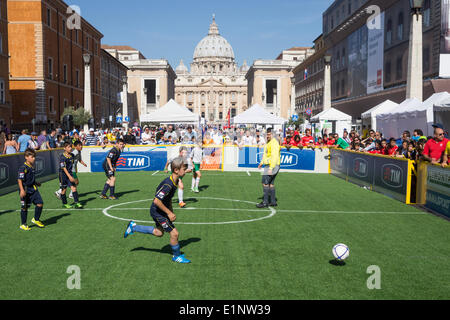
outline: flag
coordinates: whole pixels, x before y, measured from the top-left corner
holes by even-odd
[[[231,127],[231,109],[229,109],[227,116],[228,129],[229,128]]]

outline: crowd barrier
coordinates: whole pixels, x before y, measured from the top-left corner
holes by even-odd
[[[437,165],[433,165],[427,162],[420,162],[418,165],[417,174],[418,178],[417,195],[417,203],[424,206],[429,209],[450,218],[450,168],[443,168]]]
[[[416,192],[413,185],[413,161],[402,158],[395,158],[387,156],[367,154],[358,152],[348,151],[337,149],[331,149],[330,154],[330,173],[351,182],[371,189],[408,204],[412,203],[411,199],[412,191]]]
[[[0,195],[2,195],[18,190],[18,186],[17,182],[18,176],[18,169],[25,161],[23,152],[17,154],[0,156]],[[58,177],[58,167],[59,157],[64,151],[61,149],[54,149],[52,150],[48,150],[38,151],[36,156],[35,167],[36,177],[39,182],[44,182]]]

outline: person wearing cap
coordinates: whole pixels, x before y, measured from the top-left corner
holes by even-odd
[[[32,132],[31,134],[31,138],[28,142],[28,148],[35,150],[38,150],[39,148],[39,144],[37,140],[37,134],[36,132]]]
[[[425,145],[423,153],[423,159],[432,163],[433,164],[438,164],[442,162],[442,159],[449,140],[444,137],[444,132],[442,124],[434,124],[434,137],[428,141]]]
[[[100,141],[97,135],[95,135],[95,132],[93,128],[90,128],[89,130],[89,134],[86,136],[85,141],[85,146],[96,146],[100,145]]]

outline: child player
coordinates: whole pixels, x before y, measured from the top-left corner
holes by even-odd
[[[115,193],[115,183],[116,179],[115,175],[117,162],[125,146],[124,139],[118,139],[116,145],[109,151],[107,156],[103,163],[103,168],[107,177],[107,180],[104,186],[103,191],[99,198],[105,199],[116,200]],[[109,199],[106,195],[109,188],[110,192],[110,195]]]
[[[20,229],[27,231],[31,230],[27,224],[27,215],[29,206],[32,202],[35,206],[35,214],[31,222],[41,228],[45,228],[44,224],[39,220],[43,209],[43,201],[37,188],[41,184],[35,181],[35,176],[34,165],[36,157],[36,152],[32,149],[27,149],[24,154],[25,158],[25,163],[19,167],[18,176],[18,181],[21,204],[21,222]]]
[[[165,166],[164,172],[168,174],[168,167],[171,166],[172,161],[176,158],[179,157],[187,161],[187,156],[188,152],[186,147],[182,146],[179,150],[179,155],[168,160]],[[182,181],[182,177],[180,177],[178,185],[178,197],[180,209],[186,207],[186,203],[183,201],[184,185]],[[188,165],[188,169],[185,170],[185,174],[186,173],[192,172],[192,168],[191,167],[190,169]]]
[[[199,144],[201,143],[197,143],[192,151],[190,155],[190,157],[192,160],[194,166],[193,171],[193,176],[192,181],[191,190],[196,193],[199,193],[199,186],[201,175],[200,169],[203,158],[203,151],[200,145]]]
[[[83,208],[79,201],[75,177],[74,179],[72,169],[73,171],[74,155],[70,152],[72,152],[72,142],[66,142],[63,144],[64,152],[60,157],[59,162],[59,177],[61,193],[61,198],[63,205],[63,207],[68,209],[73,207],[79,209]],[[74,199],[73,205],[69,205],[67,202],[66,192],[68,187],[72,190]]]
[[[77,167],[78,163],[80,163],[87,168],[87,164],[82,160],[81,156],[81,152],[83,148],[83,145],[81,141],[77,140],[73,143],[73,145],[75,149],[72,153],[74,156],[73,166],[74,170],[72,175],[75,180],[75,183],[77,187],[79,184],[79,180],[77,174],[78,172]],[[59,189],[59,190],[55,192],[55,194],[61,201],[61,189]],[[73,192],[71,189],[71,192],[69,196],[69,198],[73,199]]]
[[[161,182],[156,191],[155,197],[151,206],[150,211],[151,216],[156,223],[156,227],[137,225],[133,220],[129,223],[124,234],[124,239],[135,232],[153,235],[157,237],[162,237],[165,232],[170,234],[170,243],[173,253],[172,261],[179,263],[190,263],[190,260],[186,259],[183,254],[181,254],[179,242],[178,243],[179,234],[173,223],[176,219],[172,206],[172,199],[174,195],[181,178],[185,175],[186,165],[184,158],[177,158],[172,161],[171,165],[172,175]]]

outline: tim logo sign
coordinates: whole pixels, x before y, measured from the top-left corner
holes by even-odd
[[[129,154],[131,155],[124,154],[118,159],[117,164],[117,169],[120,171],[136,171],[145,170],[145,169],[150,167],[150,157],[145,155],[135,154]]]
[[[295,167],[299,164],[299,159],[298,155],[290,152],[281,152],[280,157],[281,155],[280,163],[280,167],[284,168],[291,167]],[[258,153],[257,155],[257,159],[256,163],[260,163],[262,161],[264,153]]]
[[[368,175],[369,170],[368,169],[368,164],[367,160],[360,158],[358,158],[354,160],[353,165],[353,173],[357,176],[362,178],[366,178]]]
[[[0,186],[8,181],[9,177],[9,168],[6,164],[0,163]]]
[[[388,186],[395,188],[399,188],[402,187],[403,183],[403,169],[395,165],[391,164],[387,164],[382,166],[382,182]]]

